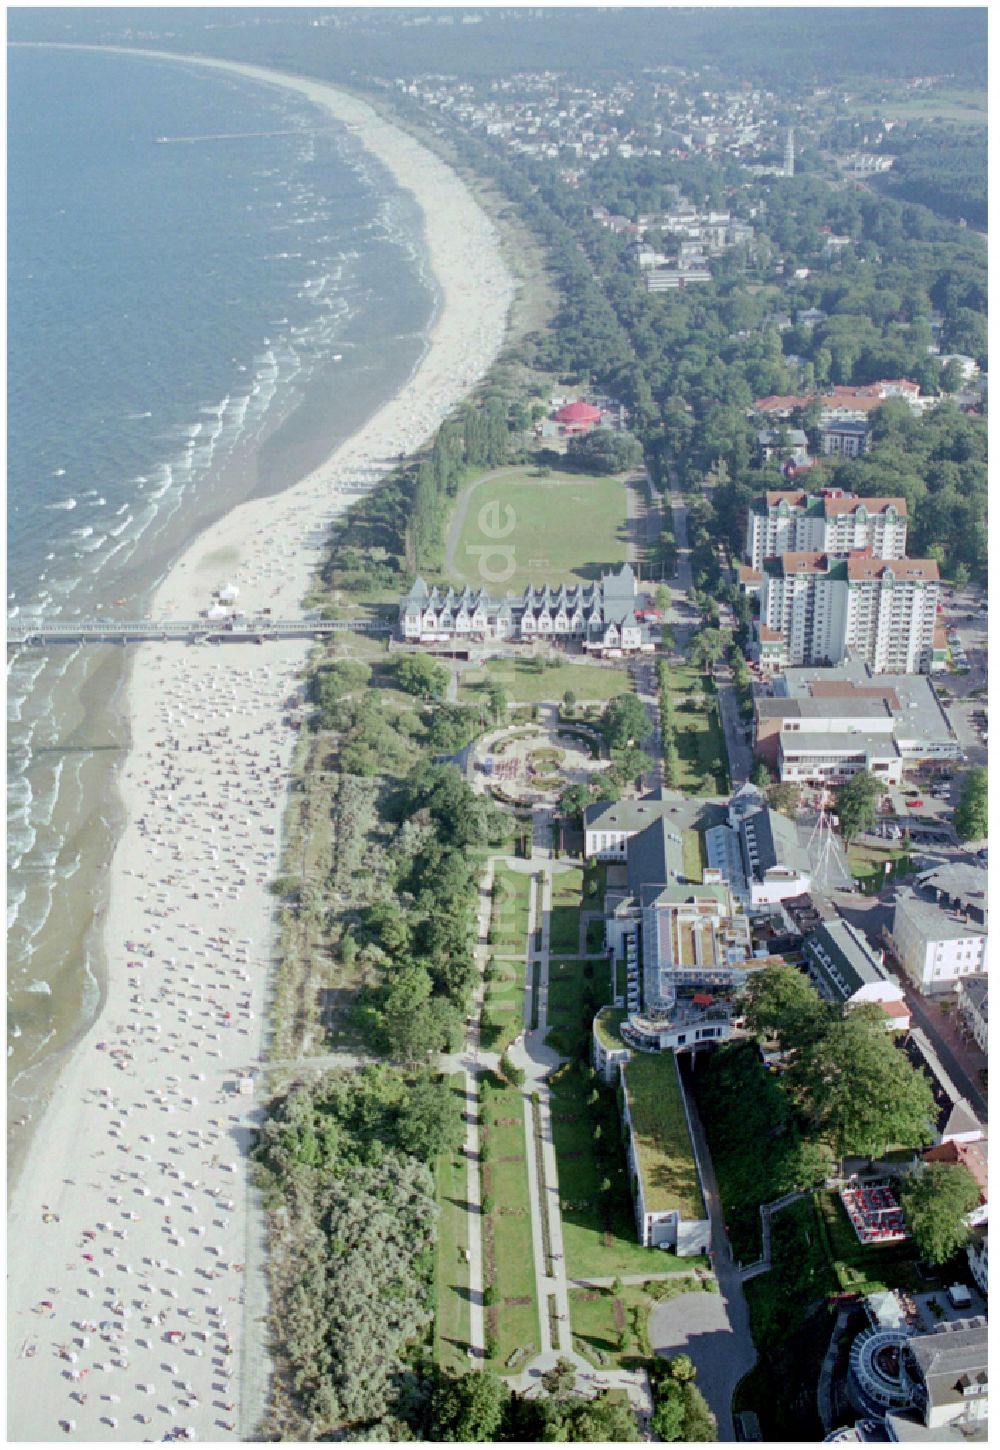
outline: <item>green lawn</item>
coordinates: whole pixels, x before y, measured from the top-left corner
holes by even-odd
[[[459,700],[463,703],[474,702],[489,683],[500,683],[511,701],[530,704],[546,701],[559,702],[568,691],[573,691],[579,701],[604,702],[631,690],[631,680],[627,670],[579,663],[548,662],[545,656],[530,656],[516,659],[490,659],[483,668],[462,670],[459,684]],[[583,723],[598,724],[596,718]]]
[[[959,124],[986,126],[988,117],[987,93],[982,91],[967,91],[942,88],[917,94],[912,93],[898,98],[890,97],[885,100],[853,98],[847,103],[847,110],[870,116],[875,111],[882,117],[892,120],[919,120],[938,119]]]
[[[687,1292],[704,1293],[700,1280],[679,1275],[675,1279],[664,1282],[654,1280],[644,1285],[623,1285],[617,1294],[611,1289],[571,1289],[569,1293],[572,1332],[583,1353],[602,1367],[640,1368],[643,1360],[650,1355],[647,1327],[650,1310],[663,1299]]]
[[[622,563],[627,557],[626,497],[624,485],[620,478],[554,473],[544,478],[532,478],[525,472],[481,479],[461,494],[458,508],[464,507],[464,518],[454,551],[450,577],[457,583],[489,587],[492,592],[520,592],[529,584],[557,584],[597,579],[603,569]]]
[[[724,738],[718,718],[714,685],[711,677],[686,667],[672,667],[669,676],[669,687],[674,706],[675,735],[681,770],[675,788],[689,795],[723,795],[729,786]],[[683,702],[690,696],[705,696],[712,706],[702,705],[696,710],[691,709]],[[686,856],[692,860],[689,847]]]
[[[687,1125],[676,1063],[672,1054],[632,1058],[625,1069],[625,1080],[647,1211],[679,1210],[685,1219],[696,1220],[706,1216],[694,1154]]]
[[[853,877],[865,886],[880,886],[887,880],[895,876],[907,874],[910,868],[910,860],[908,851],[891,847],[883,849],[851,842],[848,846],[847,853],[848,866]],[[887,862],[890,866],[890,872],[885,872]]]
[[[566,1268],[570,1278],[598,1278],[650,1273],[682,1272],[705,1263],[703,1259],[679,1259],[668,1252],[641,1247],[637,1239],[629,1178],[614,1091],[591,1079],[589,1070],[569,1064],[557,1071],[552,1084],[552,1115],[553,1139],[557,1160]],[[602,1194],[601,1185],[606,1178],[612,1186]],[[602,1135],[596,1140],[593,1133],[599,1125]],[[589,1101],[596,1088],[597,1102]]]
[[[528,924],[529,896],[533,878],[527,873],[516,872],[504,867],[498,867],[495,872],[489,932],[489,943],[499,952],[513,955],[525,952]]]
[[[580,905],[583,886],[583,871],[579,868],[571,868],[566,871],[553,874],[552,889],[549,944],[552,953],[577,953],[579,949]]]
[[[465,1257],[470,1225],[467,1209],[468,1178],[466,1161],[461,1155],[441,1154],[435,1163],[436,1199],[440,1211],[435,1266],[435,1290],[434,1357],[438,1365],[456,1374],[468,1369],[467,1349],[470,1341],[470,1319],[468,1269]],[[445,1090],[457,1094],[464,1104],[464,1074],[459,1073],[448,1078]]]
[[[481,1028],[481,1039],[484,1047],[491,1051],[504,1052],[524,1029],[525,967],[520,963],[508,961],[495,961],[492,968],[493,978],[487,984]]]
[[[601,1006],[610,1004],[610,972],[604,959],[563,961],[550,959],[548,1001],[548,1040],[565,1056],[575,1055],[581,1037],[589,1037],[594,1014]]]
[[[481,1097],[481,1143],[488,1154],[482,1165],[483,1197],[491,1206],[484,1218],[484,1287],[495,1286],[496,1302],[486,1308],[487,1333],[496,1338],[497,1353],[487,1361],[487,1367],[504,1374],[510,1357],[520,1347],[536,1353],[540,1342],[535,1288],[534,1265],[522,1095],[518,1089],[492,1081]]]
[[[682,833],[682,859],[684,873],[688,880],[697,882],[702,879],[702,869],[705,862],[702,849],[703,837],[699,831],[692,829],[685,829]]]

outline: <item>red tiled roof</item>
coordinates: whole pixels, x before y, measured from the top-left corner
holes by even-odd
[[[740,582],[745,584],[756,583],[761,583],[763,578],[762,573],[748,565],[742,564],[739,567],[739,578]]]
[[[988,1185],[988,1166],[985,1142],[960,1142],[950,1141],[927,1150],[922,1156],[924,1162],[939,1162],[953,1164],[961,1164],[967,1168],[980,1187],[982,1199],[986,1200]]]
[[[776,490],[766,492],[765,497],[766,503],[769,508],[777,505],[781,500],[785,500],[790,507],[800,507],[805,504],[808,498],[807,492],[803,490],[793,491],[782,491]]]
[[[578,400],[559,409],[555,416],[558,421],[567,422],[598,421],[601,415],[599,409],[581,400]]]
[[[917,579],[926,582],[939,580],[940,575],[937,561],[930,559],[915,560],[911,559],[883,560],[859,556],[850,556],[847,561],[848,581],[868,581],[880,579],[890,569],[897,580]]]
[[[794,551],[783,553],[780,557],[783,575],[824,574],[828,572],[830,562],[827,553],[812,551]]]
[[[907,507],[906,500],[900,497],[844,498],[824,497],[824,513],[827,518],[855,512],[863,506],[869,514],[880,514],[885,512],[892,505],[900,516],[907,517]]]

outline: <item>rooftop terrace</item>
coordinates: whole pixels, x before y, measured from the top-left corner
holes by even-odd
[[[694,1152],[689,1134],[675,1059],[672,1053],[632,1058],[623,1071],[633,1130],[633,1137],[647,1212],[666,1212],[675,1208],[685,1220],[694,1221],[706,1216]]]

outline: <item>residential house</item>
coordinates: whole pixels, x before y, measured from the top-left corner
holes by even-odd
[[[959,984],[959,1007],[964,1023],[971,1033],[976,1044],[982,1052],[988,1053],[988,981],[985,977],[975,976],[962,978]]]

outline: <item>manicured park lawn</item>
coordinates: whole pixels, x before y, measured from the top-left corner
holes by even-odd
[[[551,952],[576,954],[579,950],[579,927],[581,895],[583,886],[583,871],[579,868],[571,868],[562,872],[554,873],[552,879],[552,897],[549,944]]]
[[[500,683],[510,701],[529,704],[545,701],[558,702],[571,690],[580,702],[594,701],[603,702],[631,690],[631,680],[627,671],[617,668],[569,662],[547,664],[544,656],[528,656],[515,659],[490,659],[483,668],[464,670],[460,676],[459,699],[465,703],[476,700],[488,683]]]
[[[468,1292],[468,1267],[465,1256],[469,1236],[470,1222],[466,1206],[468,1189],[467,1163],[461,1154],[441,1154],[435,1163],[436,1199],[440,1211],[435,1269],[436,1311],[434,1330],[434,1351],[436,1364],[457,1373],[468,1368],[467,1350],[470,1336],[470,1316]],[[450,1076],[441,1090],[457,1094],[464,1104],[464,1073]]]
[[[625,486],[619,478],[554,473],[544,478],[531,478],[526,472],[483,478],[460,497],[459,507],[464,506],[464,519],[454,552],[451,573],[456,582],[478,587],[484,584],[494,593],[520,592],[528,585],[571,583],[598,578],[602,571],[627,559]]]
[[[909,857],[907,852],[901,849],[891,847],[884,849],[852,842],[847,849],[848,866],[853,877],[863,884],[875,886],[876,882],[879,886],[896,875],[906,874],[909,868]],[[886,872],[885,865],[890,864],[890,871]]]
[[[521,1347],[528,1351],[523,1360],[538,1350],[539,1338],[522,1095],[518,1089],[506,1085],[497,1087],[493,1078],[481,1097],[481,1144],[488,1154],[482,1165],[483,1198],[490,1210],[484,1217],[484,1282],[495,1287],[496,1302],[486,1308],[487,1330],[497,1341],[496,1355],[487,1361],[487,1367],[502,1373],[509,1368],[508,1360]]]
[[[525,951],[528,925],[528,902],[533,879],[528,873],[515,872],[503,867],[498,867],[495,873],[489,935],[490,943],[499,953],[520,954]]]
[[[581,1036],[589,1033],[594,1012],[610,1002],[610,974],[606,959],[597,958],[592,960],[550,960],[549,971],[548,1010],[549,1041],[565,1056],[572,1055]]]
[[[724,739],[718,719],[714,687],[711,677],[685,667],[671,668],[669,678],[670,691],[674,704],[675,736],[681,768],[681,779],[673,786],[686,794],[701,795],[717,795],[726,793],[728,777]],[[689,709],[684,702],[687,696],[702,696],[707,702],[696,710]]]
[[[700,1279],[680,1275],[664,1283],[652,1280],[645,1284],[624,1284],[616,1294],[612,1288],[594,1289],[573,1288],[569,1294],[572,1331],[584,1354],[593,1359],[602,1367],[631,1367],[649,1355],[647,1324],[650,1310],[663,1299],[682,1293],[704,1293]]]
[[[504,1052],[524,1029],[525,967],[519,962],[495,960],[491,970],[493,979],[487,984],[481,1030],[481,1039],[484,1047],[491,1051]]]

